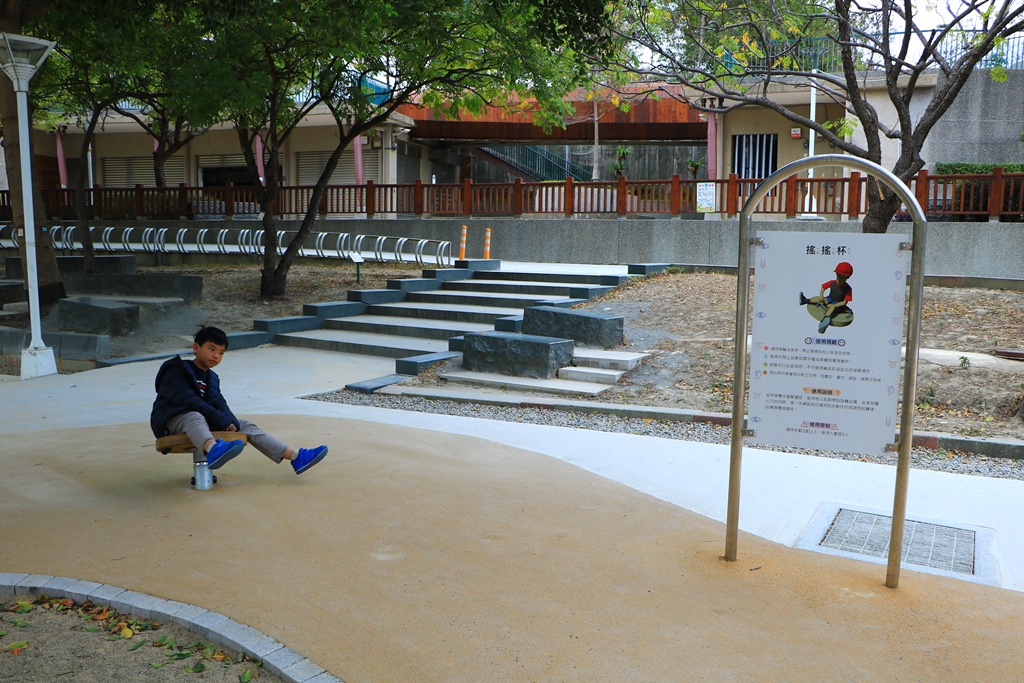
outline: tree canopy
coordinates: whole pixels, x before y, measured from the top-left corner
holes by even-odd
[[[683,95],[673,91],[668,95],[684,97],[694,107],[708,111],[701,98],[722,99],[726,110],[749,105],[761,106],[817,133],[839,150],[881,164],[884,139],[899,141],[899,154],[891,170],[906,183],[925,164],[921,152],[925,139],[984,58],[999,51],[1006,39],[1024,30],[1024,6],[1017,0],[949,0],[943,9],[944,23],[939,24],[908,0],[862,4],[854,0],[728,0],[722,3],[699,0],[626,0],[626,14],[618,32],[634,42],[634,58],[619,64],[644,80],[685,85]],[[779,85],[810,85],[827,98],[844,106],[848,118],[831,122],[813,121],[773,95]],[[899,199],[872,182],[868,186],[869,206],[863,229],[868,232],[884,232],[899,206]],[[922,85],[930,72],[939,75],[934,85]],[[997,80],[1006,73],[997,64],[992,73]],[[868,97],[870,87],[885,94],[880,98]],[[849,135],[852,126],[860,126],[858,136]]]

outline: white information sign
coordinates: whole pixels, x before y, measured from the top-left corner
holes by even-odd
[[[906,288],[911,252],[898,249],[904,235],[848,233],[758,232],[763,244],[753,252],[755,270],[748,425],[755,435],[749,440],[755,444],[878,454],[895,438]]]
[[[716,212],[716,183],[706,182],[697,183],[696,208],[697,212],[704,213],[712,213]]]

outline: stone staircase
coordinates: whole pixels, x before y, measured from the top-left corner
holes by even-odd
[[[422,278],[389,281],[387,290],[355,290],[348,293],[349,301],[306,306],[302,318],[255,321],[255,330],[273,333],[275,344],[396,358],[396,373],[414,374],[438,362],[458,355],[464,334],[494,330],[519,333],[525,308],[533,306],[567,307],[599,297],[629,279],[645,272],[629,275],[519,272],[494,269],[496,262],[484,262],[488,269],[474,268],[472,262],[458,262],[470,266],[439,270],[425,270]],[[562,369],[557,380],[541,380],[486,373],[456,372],[440,375],[452,382],[577,394],[595,394],[607,389],[641,360],[643,354],[576,348],[572,366]]]

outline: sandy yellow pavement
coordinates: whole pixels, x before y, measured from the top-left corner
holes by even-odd
[[[305,655],[345,681],[592,681],[1019,680],[1022,675],[1019,641],[1024,629],[1024,594],[906,570],[899,590],[888,590],[878,565],[796,550],[743,534],[740,562],[722,562],[723,525],[554,459],[481,439],[337,418],[268,414],[257,421],[290,443],[325,443],[332,449],[329,458],[301,478],[250,449],[219,472],[220,482],[212,492],[196,492],[188,485],[189,457],[156,455],[145,423],[5,433],[0,450],[0,571],[52,574],[106,583],[206,607],[259,629]]]

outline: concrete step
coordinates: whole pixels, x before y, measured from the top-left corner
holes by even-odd
[[[17,302],[26,301],[26,296],[23,282],[18,280],[0,280],[0,309],[6,304]]]
[[[408,292],[405,301],[410,302],[452,304],[514,308],[523,308],[540,305],[547,305],[562,301],[567,297],[559,295],[524,295],[507,293],[460,291],[444,289],[440,291]]]
[[[497,271],[474,271],[474,279],[522,280],[529,281],[564,283],[568,282],[612,286],[618,286],[637,276],[623,275],[578,274],[568,273],[553,273],[523,272],[499,270]]]
[[[576,367],[570,366],[559,369],[558,374],[559,379],[605,384],[612,385],[616,384],[621,377],[626,374],[626,371],[587,367]]]
[[[565,395],[580,395],[595,396],[609,389],[610,385],[606,384],[558,379],[541,379],[476,372],[464,371],[438,374],[444,379],[454,383],[506,388],[527,391]]]
[[[447,345],[445,341],[337,330],[320,329],[277,335],[274,342],[279,345],[393,358],[398,358],[447,351]]]
[[[590,300],[597,298],[614,289],[613,287],[578,282],[556,283],[537,281],[521,281],[489,279],[485,280],[458,280],[444,282],[443,290],[449,290],[508,293],[513,294],[536,294],[578,298]]]
[[[493,329],[493,325],[484,323],[460,322],[422,318],[408,318],[390,315],[368,315],[329,319],[324,322],[324,329],[343,330],[379,334],[444,340],[471,332],[489,331]]]
[[[600,368],[625,371],[631,370],[650,355],[642,353],[583,348],[577,346],[574,351],[573,364],[578,367]]]
[[[367,313],[374,315],[420,318],[460,322],[469,322],[493,325],[495,320],[499,318],[508,317],[522,314],[521,308],[413,302],[400,302],[387,304],[376,304],[369,306]]]

